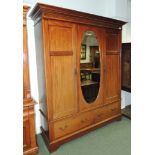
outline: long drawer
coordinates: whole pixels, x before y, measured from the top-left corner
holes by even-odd
[[[67,119],[60,121],[54,123],[54,138],[56,139],[58,138],[66,135],[73,132],[85,127],[86,127],[94,123],[94,116],[92,114],[94,113],[90,112],[86,112],[88,113],[82,114],[79,116]]]
[[[61,120],[54,122],[51,124],[53,129],[54,129],[54,139],[57,139],[61,137],[65,136],[78,130],[84,128],[88,126],[105,120],[106,119],[116,115],[119,114],[120,110],[119,103],[117,102],[114,103],[106,105],[105,106],[101,108],[101,107],[97,109],[84,113],[77,116],[76,116],[62,120]]]

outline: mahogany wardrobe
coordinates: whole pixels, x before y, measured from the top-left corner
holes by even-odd
[[[50,152],[55,151],[59,146],[68,141],[83,135],[95,129],[113,121],[121,119],[121,61],[120,57],[121,55],[121,36],[122,26],[125,22],[95,15],[81,12],[58,7],[37,3],[33,10],[31,11],[30,16],[34,21],[35,40],[37,64],[39,95],[41,122],[41,129],[43,138]]]

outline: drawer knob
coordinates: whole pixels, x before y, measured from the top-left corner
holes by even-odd
[[[58,128],[62,131],[64,131],[69,127],[66,125],[63,127]]]

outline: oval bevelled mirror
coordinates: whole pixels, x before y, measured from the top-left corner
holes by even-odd
[[[83,38],[81,44],[80,67],[80,71],[81,87],[83,96],[87,103],[93,103],[93,101],[95,101],[98,95],[100,83],[100,57],[99,44],[95,34],[93,31],[86,31],[83,36]]]

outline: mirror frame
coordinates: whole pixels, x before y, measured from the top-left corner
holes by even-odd
[[[84,92],[84,87],[82,90],[82,86],[81,71],[81,60],[87,60],[85,59],[87,58],[83,59],[80,58],[80,84],[81,90],[83,97],[83,98],[85,101],[85,103],[90,104],[96,103],[94,102],[96,101],[98,97],[100,92],[101,78],[101,67],[102,69],[101,64],[101,53],[99,41],[96,34],[93,30],[87,30],[83,32],[83,37],[82,35],[80,50],[81,48],[80,52],[80,56],[81,56],[81,51],[82,53],[83,47],[81,46],[85,45],[85,56],[86,56],[87,48],[85,43],[83,43],[83,39],[84,40],[86,36],[90,36],[89,35],[85,35],[90,32],[90,34],[91,32],[95,41],[96,39],[97,45],[92,45],[94,46],[98,46],[98,50],[100,54],[99,57],[99,81],[98,83],[94,82],[94,84],[90,85],[90,88],[86,83],[86,88],[85,88],[87,92],[89,89],[90,93],[91,91],[93,92],[95,91],[90,90],[93,89],[95,90],[96,88],[96,93],[93,94],[95,95],[91,97],[93,98],[89,100],[93,100],[89,102],[85,93]],[[93,66],[94,68],[94,64],[93,62]],[[89,47],[91,47],[90,45]]]

